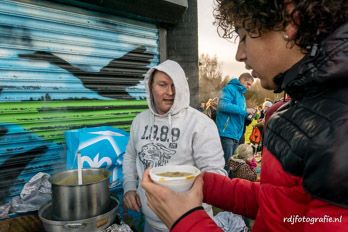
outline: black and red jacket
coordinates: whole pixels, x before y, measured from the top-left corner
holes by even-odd
[[[307,55],[298,63],[285,73],[277,76],[275,80],[283,91],[289,94],[292,100],[288,103],[278,108],[282,103],[275,104],[272,108],[273,113],[266,126],[261,172],[260,183],[239,179],[231,179],[211,173],[204,173],[204,201],[223,209],[255,219],[252,231],[279,232],[286,231],[305,232],[328,231],[348,231],[348,23],[339,28],[320,45],[317,50]],[[197,210],[183,218],[172,228],[172,232],[201,231],[221,231],[203,210]],[[333,223],[329,220],[339,220]]]

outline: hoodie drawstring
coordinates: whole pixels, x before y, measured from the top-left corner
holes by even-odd
[[[172,128],[172,116],[169,112],[168,118],[169,128],[169,132],[171,132]]]
[[[148,128],[153,128],[154,124],[155,126],[155,119],[156,121],[155,116],[154,114],[150,114],[152,115],[152,124],[148,126],[150,127]],[[152,135],[152,133],[150,133],[150,140],[153,145],[154,143],[154,139],[155,139]]]
[[[169,131],[168,131],[170,135],[172,128],[172,114],[169,113],[168,116],[168,121]],[[148,126],[150,127],[148,128],[153,128],[155,124],[156,119],[156,115],[155,114],[151,114],[152,116],[152,124]],[[154,143],[154,142],[156,138],[154,136],[153,137],[151,132],[150,140],[152,143],[153,145]]]

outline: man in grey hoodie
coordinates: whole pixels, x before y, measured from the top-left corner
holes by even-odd
[[[145,217],[145,232],[164,231],[168,231],[167,228],[146,204],[147,200],[144,191],[138,183],[141,181],[145,168],[169,165],[193,165],[203,171],[207,171],[219,173],[225,175],[223,152],[219,137],[218,131],[213,121],[205,115],[197,110],[189,106],[190,96],[188,83],[184,72],[180,65],[174,61],[168,60],[151,69],[147,73],[144,80],[147,93],[147,100],[149,109],[137,115],[132,123],[129,140],[123,162],[124,188],[124,204],[128,208],[139,212],[141,207]]]

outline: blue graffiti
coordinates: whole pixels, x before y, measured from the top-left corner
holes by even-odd
[[[33,133],[30,132],[15,124],[1,124],[0,129],[0,203],[3,203],[9,200],[11,196],[18,195],[24,184],[29,181],[32,176],[41,171],[50,172],[56,172],[59,170],[64,170],[65,166],[65,152],[62,144],[45,141],[41,138]]]

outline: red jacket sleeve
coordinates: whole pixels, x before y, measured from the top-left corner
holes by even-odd
[[[216,224],[208,214],[203,210],[198,210],[189,214],[185,217],[180,220],[171,230],[171,232],[223,232],[223,230],[219,227]]]
[[[213,173],[206,172],[204,175],[204,185],[203,190],[204,198],[204,202],[210,204],[226,211],[228,211],[245,216],[251,218],[255,218],[258,210],[258,199],[260,186],[260,182],[253,182],[243,179],[236,178],[230,179],[228,177]]]
[[[255,219],[258,208],[258,201],[259,183],[236,178],[232,179],[222,175],[206,172],[204,175],[204,187],[203,185],[204,202],[208,203],[227,211],[231,211],[234,213],[243,215]],[[220,232],[222,231],[204,210],[197,210],[189,214],[180,220],[171,230],[171,232]]]

